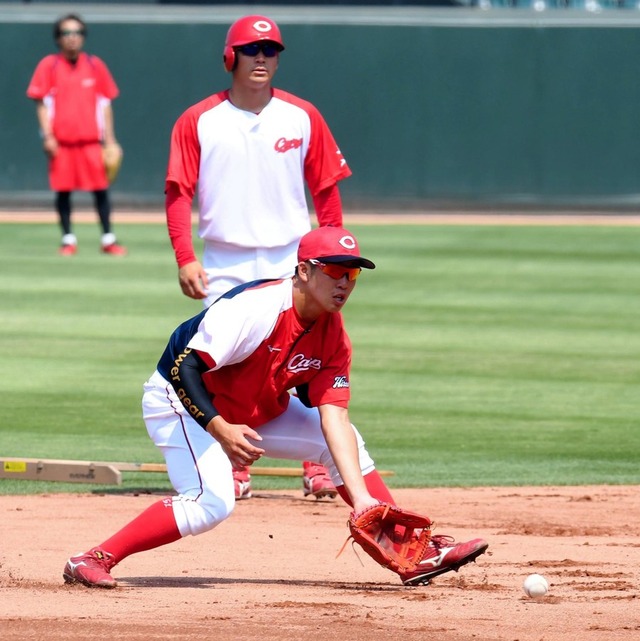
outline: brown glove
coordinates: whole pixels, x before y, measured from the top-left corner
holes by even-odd
[[[123,152],[122,147],[116,142],[105,145],[103,148],[103,161],[104,163],[108,181],[111,185],[117,176],[121,166],[123,157]]]
[[[359,544],[368,555],[381,565],[395,572],[405,573],[416,569],[418,563],[422,560],[431,539],[431,520],[427,517],[400,508],[390,504],[383,503],[369,507],[358,514],[351,513],[348,523],[353,540]]]

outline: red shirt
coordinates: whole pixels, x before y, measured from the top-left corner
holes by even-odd
[[[61,54],[51,54],[42,59],[36,68],[27,90],[27,96],[32,99],[43,100],[49,111],[54,136],[62,144],[94,142],[101,140],[102,134],[102,109],[104,102],[118,97],[119,90],[105,63],[98,57],[82,52],[75,63],[71,63]]]
[[[203,381],[217,411],[229,422],[249,425],[255,429],[284,412],[289,404],[289,389],[303,387],[308,404],[314,407],[327,403],[347,408],[350,397],[349,376],[351,361],[351,343],[346,333],[341,313],[325,313],[307,328],[302,324],[292,304],[292,279],[247,284],[231,291],[208,308],[176,329],[158,365],[158,371],[171,383],[171,369],[177,357],[187,346],[195,350],[211,369],[203,375]]]

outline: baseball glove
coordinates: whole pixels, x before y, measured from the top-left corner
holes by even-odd
[[[348,523],[352,539],[370,556],[379,564],[395,572],[407,573],[415,570],[422,559],[431,539],[431,520],[427,517],[400,508],[390,504],[383,503],[369,507],[358,514],[351,513]]]
[[[117,142],[103,146],[103,161],[104,163],[108,181],[110,184],[113,183],[117,176],[121,166],[123,157],[123,151],[121,146]]]

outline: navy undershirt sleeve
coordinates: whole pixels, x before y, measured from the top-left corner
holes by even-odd
[[[175,391],[183,405],[195,421],[205,429],[211,419],[219,414],[214,405],[210,395],[206,388],[201,376],[209,369],[205,362],[190,348],[186,348],[175,361],[177,372],[169,379]]]

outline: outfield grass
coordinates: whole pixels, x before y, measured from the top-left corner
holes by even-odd
[[[472,226],[353,226],[364,250],[379,267],[363,274],[344,314],[354,346],[352,414],[380,468],[394,470],[391,487],[556,484],[640,483],[640,227]],[[181,296],[172,254],[163,225],[121,225],[117,231],[131,251],[125,260],[99,255],[97,225],[77,225],[81,252],[67,260],[56,255],[57,228],[44,224],[1,224],[0,229],[0,315],[5,407],[0,425],[0,452],[6,456],[153,462],[162,460],[147,436],[140,414],[141,389],[176,324],[200,310],[200,303]],[[0,492],[89,491],[93,486],[0,480]],[[162,475],[126,474],[125,488],[168,487]],[[255,477],[255,488],[298,487],[299,480]]]

